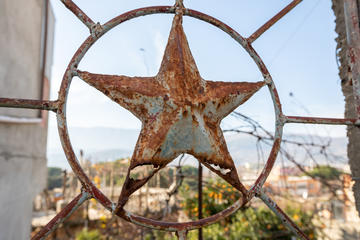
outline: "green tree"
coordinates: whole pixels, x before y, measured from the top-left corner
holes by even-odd
[[[185,177],[181,189],[180,187],[180,192],[182,192],[182,195],[186,196],[189,192],[192,192],[197,191],[198,181],[197,182],[198,174],[198,168],[191,166],[186,165],[182,167],[182,173]]]
[[[231,217],[231,223],[225,220],[207,227],[203,229],[204,233],[204,239],[209,240],[235,240],[239,239],[250,240],[263,240],[267,239],[288,240],[292,240],[295,235],[282,224],[280,219],[270,210],[264,207],[256,208],[250,207],[239,211]],[[312,217],[298,209],[292,208],[287,208],[286,211],[293,219],[305,232],[310,239],[316,239],[315,228],[311,221]],[[189,234],[189,240],[197,240],[197,232],[194,231]]]
[[[63,181],[63,172],[61,168],[53,167],[48,167],[48,173],[47,186],[48,190],[51,190],[55,188],[62,187]]]
[[[342,172],[336,168],[329,166],[324,165],[316,167],[313,170],[309,171],[309,174],[314,177],[320,178],[326,180],[339,180],[340,176],[341,176]]]
[[[204,229],[204,239],[211,240],[245,239],[254,240],[272,239],[291,240],[294,234],[286,228],[278,217],[269,209],[265,207],[249,207],[241,210],[220,222],[205,228]],[[240,198],[240,193],[226,182],[222,180],[214,180],[209,182],[208,186],[203,188],[203,216],[207,217],[215,214],[230,206],[233,202]],[[313,215],[303,211],[299,208],[293,207],[288,207],[284,210],[302,230],[312,239],[316,239],[316,228],[312,221]],[[195,220],[197,219],[198,206],[197,203],[198,196],[195,194],[189,197],[184,196],[185,200],[185,210],[188,216]],[[197,231],[189,233],[189,239],[193,240],[197,239]]]
[[[82,231],[76,234],[76,240],[100,240],[101,238],[101,236],[98,230],[93,230],[89,231],[85,229],[82,230]]]

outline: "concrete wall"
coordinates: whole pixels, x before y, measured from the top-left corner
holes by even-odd
[[[348,47],[347,40],[346,27],[344,15],[344,0],[332,0],[333,4],[333,8],[336,18],[336,32],[338,33],[337,42],[338,55],[340,63],[339,74],[341,80],[342,88],[343,93],[345,98],[345,118],[357,118],[356,109],[353,91],[352,80],[352,74],[348,63],[348,59],[347,54],[349,49]],[[356,179],[353,188],[356,203],[356,207],[360,217],[360,179],[358,179],[360,175],[360,128],[352,126],[347,127],[347,134],[349,142],[347,150],[349,161],[350,169],[351,167],[352,177]]]
[[[32,200],[37,193],[45,188],[47,172],[46,150],[47,134],[47,122],[45,118],[41,119],[41,113],[36,110],[28,110],[0,108],[0,236],[0,240],[13,240],[30,239],[32,208]],[[41,36],[44,4],[44,0],[0,0],[0,97],[38,99],[42,97],[43,82],[41,78]],[[50,75],[50,71],[52,55],[52,39],[54,16],[50,14],[51,21],[49,34],[50,46],[47,58],[47,74]],[[38,119],[40,123],[10,123],[5,120],[7,116],[14,120],[24,118]]]

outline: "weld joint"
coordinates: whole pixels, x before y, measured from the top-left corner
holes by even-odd
[[[185,7],[183,1],[184,0],[176,0],[176,2],[174,6],[175,8],[175,12],[177,15],[181,14],[182,16],[185,12]]]
[[[82,185],[81,190],[82,195],[86,195],[86,196],[88,200],[94,198],[93,193],[89,191],[88,190],[84,185],[83,187]]]
[[[273,83],[271,78],[268,74],[264,79],[264,82],[268,85],[272,85],[272,83]]]
[[[71,70],[71,74],[73,77],[78,76],[79,76],[79,74],[78,69],[74,68]]]
[[[255,195],[255,196],[259,197],[258,196],[262,195],[262,188],[259,186],[257,185],[252,187],[252,191],[249,191],[249,193],[253,192]]]
[[[95,24],[91,25],[90,30],[90,34],[91,32],[92,37],[97,37],[101,34],[103,30],[103,26],[98,22]]]
[[[278,119],[278,123],[279,125],[283,125],[288,122],[288,119],[285,115],[281,114],[280,115]]]

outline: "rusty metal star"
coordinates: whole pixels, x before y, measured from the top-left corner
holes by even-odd
[[[85,81],[131,112],[142,121],[142,128],[131,160],[127,178],[123,186],[118,206],[121,210],[129,196],[142,186],[158,171],[182,153],[191,154],[212,171],[216,173],[244,194],[246,194],[246,190],[239,180],[235,165],[228,151],[220,125],[221,120],[246,101],[263,86],[264,82],[249,83],[245,82],[222,82],[206,81],[201,77],[189,47],[187,39],[182,26],[182,14],[175,14],[169,38],[159,72],[155,77],[135,77],[95,74],[87,72],[78,71],[78,76]],[[141,165],[154,165],[154,171],[148,176],[139,180],[130,179],[130,171]]]

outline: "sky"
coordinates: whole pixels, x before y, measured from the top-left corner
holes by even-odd
[[[336,61],[335,18],[331,8],[331,1],[323,0],[305,0],[254,42],[253,46],[268,68],[278,90],[285,115],[292,115],[342,118],[344,110],[344,98],[342,94]],[[79,66],[80,70],[98,73],[134,76],[154,76],[158,72],[170,29],[173,15],[153,15],[134,19],[119,25],[98,41],[88,52]],[[184,28],[191,49],[201,75],[205,80],[222,81],[262,81],[261,75],[255,64],[239,44],[219,29],[195,19],[184,17]],[[69,95],[67,107],[68,127],[103,127],[133,129],[141,129],[141,122],[130,113],[78,78],[74,78]],[[292,1],[268,0],[226,0],[222,1],[208,0],[184,0],[185,6],[205,13],[221,20],[246,38]],[[56,99],[63,74],[68,63],[77,49],[89,34],[88,29],[58,0],[51,0],[56,19],[55,32],[55,43],[51,82],[51,99]],[[173,0],[153,0],[149,1],[131,0],[92,0],[80,1],[74,1],[93,21],[103,23],[127,11],[137,8],[158,5],[173,5]],[[255,119],[271,131],[274,127],[274,112],[272,102],[267,88],[263,88],[237,110]],[[320,126],[292,124],[285,127],[285,133],[306,133],[337,137],[342,137],[346,135],[344,127]],[[57,134],[55,114],[50,114],[49,125],[49,134]],[[229,117],[222,122],[222,128],[236,126],[240,123]]]

